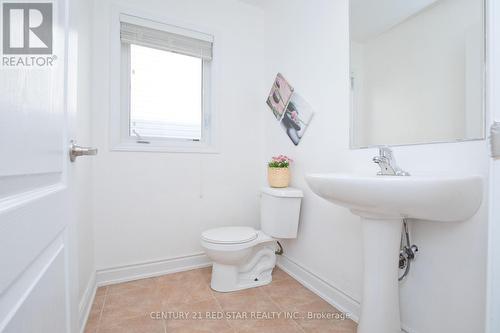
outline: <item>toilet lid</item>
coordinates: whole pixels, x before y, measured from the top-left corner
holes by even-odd
[[[248,242],[253,240],[257,238],[257,233],[254,228],[248,227],[238,227],[225,227],[213,229],[208,230],[202,233],[202,239],[208,242],[222,244],[236,244]]]

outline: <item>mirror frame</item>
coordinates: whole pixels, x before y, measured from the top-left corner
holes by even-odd
[[[363,149],[367,149],[383,147],[398,147],[422,145],[435,144],[454,143],[476,141],[482,141],[486,139],[487,115],[487,90],[488,86],[487,82],[489,77],[487,65],[488,59],[488,48],[487,44],[489,31],[488,26],[489,21],[488,19],[487,10],[489,7],[489,0],[481,0],[482,6],[483,29],[482,33],[483,39],[483,57],[482,100],[481,111],[483,115],[482,132],[478,138],[461,138],[423,142],[394,144],[376,144],[363,146],[361,145],[354,145],[354,124],[352,91],[351,86],[352,46],[351,39],[352,27],[351,22],[352,0],[349,0],[348,17],[348,27],[349,57],[348,83],[349,91],[349,150]]]

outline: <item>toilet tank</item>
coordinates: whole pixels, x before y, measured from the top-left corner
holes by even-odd
[[[301,190],[287,187],[289,188],[263,188],[261,195],[261,230],[271,237],[284,239],[289,238],[296,238],[297,236],[301,202],[303,195]]]

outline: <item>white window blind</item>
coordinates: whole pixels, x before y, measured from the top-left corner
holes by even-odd
[[[213,43],[209,41],[195,38],[188,36],[175,33],[168,31],[160,30],[131,23],[121,21],[120,34],[122,43],[130,44],[134,44],[146,47],[159,49],[181,54],[200,58],[206,60],[212,60],[212,49]],[[179,29],[175,27],[177,31]]]

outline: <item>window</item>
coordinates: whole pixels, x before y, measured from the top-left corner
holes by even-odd
[[[202,117],[203,113],[202,102],[202,60],[198,58],[131,44],[130,49],[130,135],[140,138],[167,138],[200,140],[202,135]]]
[[[118,150],[189,151],[198,151],[211,145],[211,134],[210,82],[212,57],[213,37],[196,31],[181,28],[122,14],[120,18],[120,88],[119,135],[115,135],[114,148]]]

